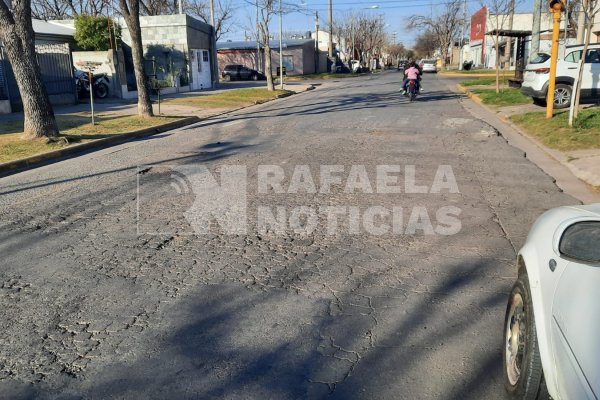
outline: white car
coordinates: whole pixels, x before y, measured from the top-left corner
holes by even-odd
[[[571,98],[574,82],[578,73],[578,66],[583,50],[583,45],[566,46],[564,58],[557,60],[557,65],[554,108],[566,108],[570,106]],[[550,64],[550,55],[543,53],[539,53],[526,67],[521,88],[522,93],[532,97],[537,104],[545,104],[548,90]],[[584,64],[581,86],[581,102],[589,102],[600,101],[600,60],[600,44],[591,44],[588,49],[586,60]]]
[[[420,66],[422,71],[425,72],[430,72],[437,73],[437,61],[434,59],[424,59],[420,61],[419,66]]]
[[[512,398],[525,399],[549,398],[574,400],[598,399],[600,395],[600,203],[592,205],[555,208],[543,214],[532,227],[525,244],[518,254],[518,266],[519,276],[510,294],[504,325],[503,363],[505,388]]]

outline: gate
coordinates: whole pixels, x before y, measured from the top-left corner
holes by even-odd
[[[37,61],[40,68],[43,81],[52,104],[73,104],[77,100],[71,53],[69,44],[65,43],[61,44],[51,44],[35,45],[36,51]],[[14,109],[20,109],[22,106],[19,90],[13,72],[8,60],[4,60],[4,75],[9,98]]]

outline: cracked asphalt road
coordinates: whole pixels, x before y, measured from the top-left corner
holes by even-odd
[[[171,398],[194,399],[228,398],[275,399],[323,398],[356,399],[490,399],[503,398],[500,345],[504,311],[508,292],[516,276],[515,249],[522,244],[532,221],[548,208],[577,202],[559,191],[550,178],[462,106],[463,98],[449,90],[449,80],[433,75],[424,77],[425,94],[411,104],[397,92],[399,74],[385,74],[326,83],[316,90],[261,105],[185,128],[0,179],[0,385],[0,398]],[[225,165],[245,165],[248,171],[248,220],[254,221],[257,206],[304,206],[403,207],[405,222],[414,207],[425,207],[433,221],[437,209],[448,205],[460,208],[461,231],[456,235],[394,234],[352,234],[343,223],[337,234],[329,235],[321,222],[310,235],[259,233],[253,228],[245,235],[229,236],[217,230],[207,235],[194,235],[183,214],[193,201],[193,194],[171,186],[173,167],[203,165],[216,172]],[[256,168],[266,164],[284,167],[287,184],[296,165],[308,165],[317,180],[320,165],[364,165],[373,183],[376,165],[415,165],[417,184],[430,186],[439,165],[451,165],[460,193],[347,194],[338,184],[329,194],[259,194],[256,187]],[[142,201],[138,230],[138,179]]]

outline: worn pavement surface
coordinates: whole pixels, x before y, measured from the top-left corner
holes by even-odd
[[[516,276],[515,251],[523,242],[532,221],[548,208],[577,202],[556,187],[553,180],[461,105],[465,99],[449,90],[448,78],[426,76],[424,83],[427,92],[412,104],[397,93],[399,75],[392,72],[374,76],[328,82],[314,91],[279,100],[170,132],[0,179],[0,398],[171,398],[194,399],[229,398],[267,399],[329,398],[350,399],[503,399],[501,360],[502,323],[508,292]],[[330,236],[322,220],[311,234],[255,232],[256,207],[328,206],[404,208],[404,226],[414,209],[425,209],[436,227],[436,211],[445,206],[459,207],[462,229],[455,235],[412,233],[352,234],[346,225]],[[439,165],[450,165],[460,193],[344,193],[343,186],[334,185],[331,194],[258,194],[257,167],[264,164],[283,166],[288,183],[296,165],[308,165],[317,183],[320,165],[344,165],[343,181],[352,165],[364,165],[373,184],[377,164],[415,165],[416,184],[430,187]],[[214,172],[227,165],[245,165],[248,172],[248,234],[231,236],[216,230],[206,235],[195,235],[184,215],[193,203],[193,194],[172,181],[174,168],[204,165]]]

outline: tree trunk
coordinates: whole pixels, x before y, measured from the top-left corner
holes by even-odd
[[[496,35],[495,46],[495,51],[496,55],[495,59],[496,79],[496,93],[500,93],[499,86],[499,71],[500,63],[499,56],[499,39],[498,35]]]
[[[24,133],[27,138],[35,138],[47,136],[57,136],[59,132],[47,92],[46,87],[41,77],[41,72],[36,57],[34,41],[34,34],[31,19],[31,11],[25,2],[13,2],[13,18],[4,4],[0,5],[4,9],[0,10],[0,41],[4,44],[8,59],[12,67],[17,85],[19,89],[23,105],[24,117]]]
[[[274,87],[272,71],[271,58],[271,50],[270,46],[268,42],[268,36],[267,34],[264,46],[265,52],[265,73],[267,80],[267,89],[270,91],[274,91]]]
[[[573,117],[575,120],[578,116],[581,92],[581,83],[583,76],[583,71],[585,64],[588,50],[591,39],[591,31],[594,24],[595,15],[592,14],[587,24],[586,28],[585,41],[580,62],[580,66],[578,76],[578,82],[577,86],[573,92],[572,91],[572,96],[575,96],[575,99],[573,113]],[[591,12],[595,12],[592,9]]]
[[[132,43],[131,44],[135,77],[136,81],[138,97],[138,115],[145,117],[153,117],[153,111],[149,91],[149,83],[143,67],[143,51],[141,30],[139,18],[139,0],[130,0],[131,8],[127,7],[126,0],[120,0],[121,11],[123,15],[129,31]]]

